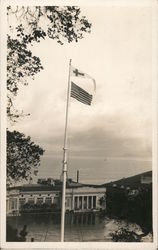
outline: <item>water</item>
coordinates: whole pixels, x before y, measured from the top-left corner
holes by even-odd
[[[111,233],[117,232],[121,228],[125,228],[130,231],[132,231],[138,234],[142,234],[142,230],[138,225],[134,223],[130,223],[126,221],[122,220],[111,219],[105,216],[105,217],[98,213],[80,213],[72,214],[70,213],[65,215],[65,241],[68,242],[112,242]],[[12,227],[17,228],[19,233],[22,230],[24,225],[27,225],[27,232],[28,232],[26,241],[30,242],[33,237],[35,242],[60,242],[60,214],[53,213],[51,214],[26,214],[21,216],[15,217],[17,216],[7,218],[7,220]],[[142,239],[143,242],[152,242],[152,235],[150,234],[143,238]]]
[[[26,223],[28,233],[27,237],[27,241],[31,241],[32,236],[34,239],[34,241],[41,242],[53,242],[60,241],[60,214],[27,214],[17,217],[11,217],[6,220],[15,228],[15,227],[20,231]],[[75,241],[79,242],[88,241],[105,241],[104,232],[104,221],[102,217],[98,214],[92,213],[80,213],[78,214],[66,214],[65,223],[65,241]]]

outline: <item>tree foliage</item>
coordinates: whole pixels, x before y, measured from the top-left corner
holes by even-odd
[[[33,142],[32,142],[30,137],[27,137],[23,134],[19,132],[15,131],[11,132],[7,130],[7,172],[8,184],[10,184],[14,181],[18,181],[23,179],[28,180],[30,174],[32,170],[33,169],[37,169],[39,165],[40,161],[40,156],[44,154],[44,150]]]
[[[19,85],[20,84],[27,85],[27,77],[33,77],[43,68],[42,66],[39,58],[35,56],[33,56],[31,51],[27,49],[27,45],[26,42],[21,42],[16,39],[12,39],[9,35],[8,37],[7,44],[8,45],[7,66],[7,81],[8,99],[7,114],[9,118],[13,121],[17,118],[19,118],[19,113],[15,108],[14,110],[13,100],[13,96],[16,96],[18,91]]]
[[[123,189],[108,187],[106,192],[106,196],[107,214],[112,217],[116,217],[120,219],[127,219],[128,221],[137,223],[145,234],[152,233],[152,185],[148,185],[146,186],[139,187],[136,194],[132,194],[128,191]]]
[[[29,77],[34,79],[35,75],[43,69],[41,62],[39,57],[34,56],[31,51],[31,46],[39,42],[47,37],[56,41],[62,46],[65,42],[69,43],[74,41],[76,42],[84,37],[84,33],[89,33],[91,29],[91,25],[88,21],[85,16],[81,16],[81,12],[79,7],[73,6],[44,6],[26,7],[24,6],[20,7],[18,6],[14,8],[9,5],[7,15],[8,13],[8,20],[9,26],[7,43],[8,47],[7,60],[7,81],[8,99],[7,114],[10,120],[16,121],[22,113],[20,114],[14,106],[14,97],[17,95],[19,87],[22,85],[27,85]],[[12,19],[15,19],[16,26],[13,25]]]
[[[115,233],[111,233],[112,239],[115,242],[141,242],[141,235],[139,235],[132,231],[130,231],[124,228],[120,228],[119,230],[114,232]]]

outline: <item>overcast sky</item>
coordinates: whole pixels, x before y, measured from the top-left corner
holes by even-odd
[[[92,24],[91,34],[85,34],[85,38],[76,43],[66,44],[62,46],[50,39],[42,41],[31,48],[34,54],[40,57],[44,70],[35,77],[35,80],[30,80],[29,85],[20,89],[16,101],[18,107],[31,115],[21,120],[10,129],[16,129],[30,136],[33,140],[44,148],[46,161],[41,164],[53,164],[54,157],[62,157],[62,153],[65,119],[66,97],[67,88],[69,60],[71,57],[73,66],[92,76],[96,81],[96,93],[94,93],[92,81],[83,79],[77,81],[73,80],[94,95],[92,106],[85,105],[73,99],[70,100],[69,119],[69,132],[68,141],[70,162],[72,157],[78,165],[81,158],[87,158],[92,161],[97,158],[111,158],[149,160],[151,159],[151,104],[152,100],[151,67],[151,11],[149,7],[85,7],[81,6],[81,11],[88,19]],[[85,165],[90,164],[85,161]]]

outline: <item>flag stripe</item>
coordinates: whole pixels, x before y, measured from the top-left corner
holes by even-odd
[[[79,94],[75,92],[72,90],[71,94],[75,96],[78,96],[82,99],[91,101],[92,99],[92,97],[91,96],[87,96],[87,97],[81,94],[82,93]]]
[[[71,92],[71,97],[75,98],[80,101],[85,103],[86,105],[88,103],[90,106],[92,99],[93,98],[87,98],[83,97],[80,95],[73,92]]]
[[[76,93],[76,91],[80,93],[82,95],[86,97],[91,97],[91,95],[87,92],[81,88],[77,85],[72,82],[72,91],[75,91]]]
[[[85,104],[91,105],[91,100],[88,100],[81,98],[77,95],[74,95],[72,92],[71,97],[72,97]]]
[[[92,97],[91,96],[87,96],[87,97],[82,95],[81,93],[79,94],[73,91],[72,90],[71,95],[77,96],[76,97],[78,96],[81,100],[82,99],[86,101],[92,101]]]
[[[78,94],[84,98],[84,97],[89,99],[90,98],[91,100],[92,97],[89,93],[84,90],[77,85],[72,82],[72,91],[73,91]]]
[[[88,99],[92,99],[92,96],[87,93],[88,92],[84,92],[82,91],[77,89],[76,91],[73,87],[71,91],[73,92],[71,93],[76,93],[77,91],[77,95],[78,94],[83,98]]]
[[[73,96],[72,94],[71,98],[72,97],[79,101],[80,102],[85,103],[83,104],[91,105],[91,101],[86,100],[88,101],[86,101],[82,99],[77,96]]]
[[[71,97],[72,97],[81,102],[88,105],[91,105],[92,97],[92,95],[91,95],[87,92],[81,88],[77,85],[72,82],[71,83]]]

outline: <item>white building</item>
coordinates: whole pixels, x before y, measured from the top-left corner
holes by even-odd
[[[7,214],[13,215],[19,213],[23,209],[24,204],[28,204],[33,207],[38,207],[39,205],[46,204],[53,208],[54,207],[59,210],[61,209],[61,190],[62,186],[61,183],[59,185],[31,184],[15,187],[8,189],[7,196]],[[101,209],[105,209],[105,202],[101,204],[100,199],[105,196],[106,188],[98,185],[87,185],[74,182],[70,182],[72,183],[67,183],[66,194],[66,211],[82,212],[92,211],[96,211]]]

